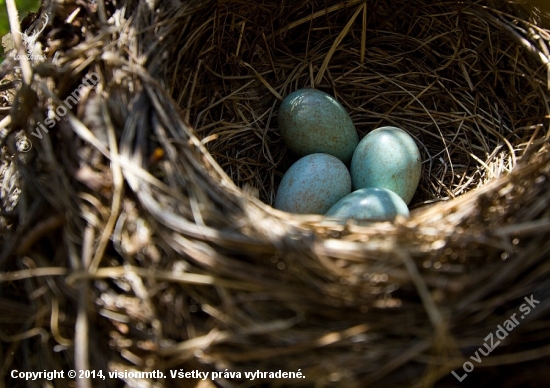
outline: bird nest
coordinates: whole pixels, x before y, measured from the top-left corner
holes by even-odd
[[[508,2],[399,0],[299,1],[102,1],[92,2],[49,1],[20,24],[11,8],[13,46],[2,66],[0,125],[2,131],[0,291],[2,355],[1,376],[11,386],[27,384],[11,371],[100,370],[106,378],[79,379],[80,386],[132,386],[307,387],[422,386],[488,383],[507,387],[545,382],[550,336],[548,325],[550,249],[549,54],[549,19]],[[280,102],[291,91],[310,86],[333,95],[348,111],[361,138],[377,126],[400,126],[414,138],[422,154],[423,171],[408,220],[363,224],[281,212],[270,207],[283,173],[297,159],[282,142],[276,121]]]

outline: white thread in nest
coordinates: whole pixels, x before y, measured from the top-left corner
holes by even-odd
[[[42,16],[44,19],[41,29],[32,33],[31,35],[27,35],[27,30],[24,32],[18,32],[21,36],[27,52],[27,56],[29,60],[34,61],[40,59],[45,60],[45,56],[42,52],[41,44],[37,44],[37,40],[39,36],[45,29],[48,23],[49,19],[48,15],[44,14]]]

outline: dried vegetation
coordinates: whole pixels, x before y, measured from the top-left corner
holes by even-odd
[[[0,126],[2,130],[0,291],[1,329],[0,376],[10,382],[9,370],[79,369],[132,370],[271,371],[303,371],[305,380],[218,380],[222,387],[281,386],[429,386],[442,379],[450,386],[456,382],[449,374],[483,344],[484,338],[513,313],[529,294],[542,302],[481,366],[495,367],[532,360],[535,382],[544,381],[546,371],[535,366],[550,355],[548,315],[550,254],[549,51],[549,19],[510,3],[473,1],[369,0],[331,1],[100,1],[94,2],[43,2],[41,16],[23,22],[23,29],[44,31],[36,38],[45,61],[16,60],[14,50],[1,67]],[[410,221],[365,225],[329,222],[318,216],[299,216],[278,212],[269,206],[282,175],[296,158],[285,148],[276,129],[279,101],[292,90],[313,86],[334,95],[348,110],[361,136],[381,125],[395,125],[406,129],[417,141],[423,156],[423,174]],[[83,76],[96,73],[101,81],[80,91],[80,100],[40,139],[31,135],[82,82]],[[192,386],[194,382],[168,378],[154,383],[158,386]],[[491,369],[476,368],[469,381],[483,382]],[[516,386],[517,369],[510,368],[501,385]],[[26,43],[14,38],[15,49],[25,55]],[[116,379],[89,383],[117,386]],[[127,379],[129,387],[147,382]]]

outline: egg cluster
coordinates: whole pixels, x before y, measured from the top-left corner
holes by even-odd
[[[412,198],[420,180],[421,168],[421,159],[419,150],[411,136],[401,129],[388,126],[373,130],[360,141],[353,123],[343,106],[330,95],[316,89],[300,89],[288,95],[282,102],[278,115],[280,133],[287,147],[302,158],[292,165],[283,177],[277,192],[274,205],[276,209],[299,214],[323,214],[330,218],[378,220],[393,220],[399,215],[405,217],[409,216],[408,204]],[[350,165],[349,171],[346,164]]]

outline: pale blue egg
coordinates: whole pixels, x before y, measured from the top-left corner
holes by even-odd
[[[358,145],[352,158],[350,171],[354,190],[369,187],[378,187],[390,190],[398,194],[407,205],[411,200],[419,183],[421,172],[421,158],[419,150],[412,137],[402,129],[389,126],[376,129],[365,136]]]
[[[351,177],[344,163],[332,155],[318,153],[305,156],[292,165],[283,177],[277,191],[274,205],[277,209],[292,213],[305,214],[323,214],[340,199],[351,192]]]
[[[300,89],[290,94],[283,100],[278,113],[278,122],[281,135],[288,148],[300,156],[316,153],[326,153],[336,157],[345,163],[349,162],[359,141],[356,129],[349,115],[341,104],[328,94],[315,89]]]
[[[380,221],[394,221],[398,215],[409,218],[409,211],[407,206],[401,197],[395,193],[387,189],[370,187],[372,188],[364,188],[353,192],[340,200],[327,211],[326,217],[333,218]]]

